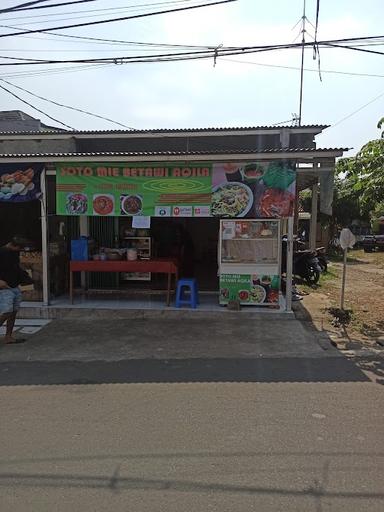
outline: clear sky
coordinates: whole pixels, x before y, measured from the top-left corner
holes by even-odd
[[[266,53],[219,58],[214,66],[213,60],[170,63],[144,63],[87,67],[81,66],[2,66],[0,77],[42,96],[108,117],[134,128],[176,128],[268,125],[288,120],[299,110],[300,50],[280,50]],[[299,25],[293,28],[302,15],[303,0],[238,0],[232,3],[188,11],[102,25],[66,30],[59,33],[129,41],[191,45],[234,46],[300,42]],[[356,151],[368,140],[380,136],[375,124],[384,114],[384,56],[334,48],[320,50],[322,77],[321,82],[311,48],[305,52],[305,68],[311,69],[304,75],[303,124],[335,124],[378,96],[383,95],[356,114],[325,131],[317,140],[319,147],[351,147]],[[3,26],[33,29],[124,16],[157,10],[195,5],[205,1],[125,0],[95,0],[81,5],[6,14],[1,14],[0,35],[14,30]],[[0,56],[47,59],[112,57],[156,53],[157,49],[131,47],[127,45],[100,44],[50,35],[34,35],[0,38]],[[383,35],[384,0],[320,0],[318,39]],[[44,111],[77,129],[119,129],[111,123],[52,105],[12,88],[17,94]],[[0,94],[2,110],[20,109],[49,124],[53,122],[2,90]],[[314,25],[316,0],[307,0],[307,16]],[[20,4],[22,0],[2,0],[1,8]],[[332,73],[326,71],[368,74],[382,76],[354,76]],[[308,23],[307,41],[311,40],[315,29]],[[370,48],[384,52],[384,45]],[[296,69],[288,69],[274,66],[288,66]]]

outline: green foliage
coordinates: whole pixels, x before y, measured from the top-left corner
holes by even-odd
[[[335,183],[333,205],[333,220],[336,225],[342,227],[350,225],[353,220],[357,219],[364,220],[368,220],[368,216],[367,213],[362,211],[361,207],[360,198],[361,194],[355,187],[355,180],[347,176],[343,178],[339,175],[335,179]]]
[[[371,140],[362,147],[355,157],[340,159],[336,166],[336,174],[344,176],[344,180],[342,197],[349,200],[357,200],[360,215],[365,217],[376,210],[379,203],[383,202],[384,198],[384,133],[383,131],[381,139]],[[384,117],[378,123],[379,130],[384,124]],[[353,205],[349,202],[349,206]]]
[[[310,189],[306,189],[299,192],[299,200],[302,207],[305,212],[310,212],[311,210],[312,193]]]
[[[384,127],[384,117],[382,117],[379,121],[377,125],[377,128],[380,129],[383,127]],[[382,131],[381,136],[383,139],[384,137],[384,131]]]

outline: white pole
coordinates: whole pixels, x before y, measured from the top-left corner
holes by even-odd
[[[311,208],[310,231],[310,244],[309,248],[313,251],[316,247],[317,229],[317,219],[318,197],[318,185],[317,183],[312,186],[312,199]]]
[[[340,309],[343,310],[344,310],[344,304],[345,288],[346,276],[347,258],[347,254],[348,248],[345,248],[344,251],[343,266],[342,285],[341,290],[341,294]]]
[[[286,260],[286,311],[292,311],[292,288],[293,266],[293,236],[294,218],[289,216],[288,221],[287,243]]]
[[[41,204],[41,231],[42,253],[42,267],[43,275],[42,273],[43,287],[43,305],[48,307],[49,303],[49,268],[48,245],[48,233],[47,210],[47,198],[46,175],[46,170],[44,169],[41,174],[40,179],[40,183],[42,195]]]

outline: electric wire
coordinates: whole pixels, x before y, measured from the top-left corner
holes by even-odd
[[[364,48],[360,48],[352,46],[347,45],[343,45],[328,43],[324,43],[326,46],[338,48],[353,50],[362,52],[380,55],[384,55],[384,52],[381,52],[373,50],[368,50]]]
[[[35,4],[44,3],[50,0],[41,0],[39,1],[30,2],[23,4],[19,4],[21,5],[0,10],[0,14],[5,14],[9,12],[16,12],[34,10],[38,9],[51,8],[59,7],[72,4],[80,4],[84,3],[93,2],[97,0],[75,0],[54,4],[40,6],[33,5]]]
[[[343,122],[351,117],[379,99],[384,96],[384,92],[382,93],[371,100],[354,111],[338,121],[327,128],[328,130],[337,126]]]
[[[292,70],[296,71],[301,69],[299,67],[273,64],[261,63],[250,61],[246,61],[234,59],[230,59],[223,57],[220,61],[224,61],[242,64],[253,65],[264,67],[278,68]],[[322,70],[322,73],[338,74],[350,76],[375,77],[373,78],[384,78],[384,75],[377,74],[363,73],[343,71],[331,70]],[[318,73],[318,69],[304,68],[304,71]]]
[[[6,18],[7,22],[14,20],[27,20],[32,19],[39,18],[39,21],[31,21],[27,22],[29,26],[38,24],[47,23],[60,22],[70,20],[78,20],[84,18],[93,18],[103,16],[114,10],[114,14],[118,14],[131,11],[138,11],[143,10],[145,11],[156,6],[186,4],[194,0],[171,0],[164,2],[157,2],[141,4],[137,4],[123,7],[103,9],[84,10],[58,13],[53,14],[53,13],[40,15],[19,17]],[[16,29],[25,23],[25,21],[21,21],[23,22],[9,25],[9,28]],[[98,14],[90,14],[88,13],[99,12]],[[71,15],[64,19],[63,16]],[[49,18],[51,19],[40,19],[42,18]]]
[[[181,7],[174,9],[170,9],[147,13],[137,14],[135,15],[96,21],[52,27],[31,30],[4,34],[0,34],[0,38],[15,36],[19,36],[23,34],[40,33],[51,32],[49,31],[84,27],[85,26],[91,26],[134,19],[146,17],[185,11],[199,8],[208,7],[230,3],[237,1],[238,0],[217,0],[214,2],[185,7]]]
[[[55,105],[89,115],[98,118],[105,120],[125,128],[133,130],[134,128],[128,126],[122,123],[116,121],[107,117],[100,115],[75,107],[64,104],[58,102],[44,97],[34,93],[20,86],[18,86],[0,77],[0,81],[4,82],[8,85],[16,88],[17,89],[27,93],[39,99]]]
[[[16,98],[20,101],[24,103],[33,109],[41,113],[52,120],[72,130],[74,130],[74,128],[51,116],[22,98],[11,91],[2,85],[0,83],[0,88]]]
[[[141,46],[174,48],[195,49],[213,49],[217,48],[217,45],[198,45],[176,44],[165,43],[143,42],[101,38],[86,36],[82,36],[66,34],[63,34],[51,32],[51,34],[61,38],[65,38],[85,41],[91,44],[100,44],[114,46],[124,46],[128,45],[132,46]],[[40,41],[51,40],[57,41],[57,37],[53,38],[46,37],[44,33],[41,37],[33,37],[22,35],[19,37],[25,38],[36,39]],[[9,28],[13,27],[6,25],[0,25],[0,27]],[[24,27],[18,30],[28,30]],[[74,43],[77,41],[65,41],[68,42]],[[235,48],[226,46],[223,48]]]
[[[169,0],[164,2],[155,2],[142,4],[138,4],[131,6],[116,7],[112,7],[100,9],[90,9],[78,11],[78,13],[85,13],[102,12],[107,13],[113,11],[122,11],[131,7],[133,8],[142,6],[143,7],[160,5],[173,4],[186,3],[194,0]],[[45,18],[55,16],[60,16],[69,14],[73,14],[73,11],[67,12],[56,13],[38,14],[29,16],[24,16],[6,17],[7,21],[16,20],[23,20],[39,18]]]
[[[15,5],[17,6],[10,7],[3,9],[0,10],[0,14],[8,12],[12,12],[27,6],[31,6],[37,4],[45,3],[51,0],[34,0],[36,1],[32,1],[21,4]]]
[[[219,47],[214,50],[199,50],[187,52],[180,52],[146,55],[123,56],[77,59],[35,59],[19,57],[0,56],[0,58],[9,61],[17,61],[12,63],[4,62],[0,62],[0,66],[39,65],[47,64],[82,63],[101,63],[112,62],[116,64],[120,64],[148,62],[165,62],[214,58],[222,57],[223,56],[265,52],[275,50],[301,48],[304,43],[296,43],[294,44],[271,45],[263,46],[237,47],[221,48]],[[339,41],[334,39],[333,42],[325,41],[319,41],[318,44],[333,47],[333,46],[340,47],[334,43]],[[303,46],[312,46],[313,42],[306,42]],[[348,48],[346,45],[341,48]]]
[[[1,74],[0,76],[3,78],[31,78],[41,76],[47,76],[63,74],[71,73],[79,71],[87,71],[110,67],[114,67],[114,64],[100,64],[98,65],[92,64],[88,65],[65,66],[53,69],[46,69],[34,71],[27,71],[11,73]]]

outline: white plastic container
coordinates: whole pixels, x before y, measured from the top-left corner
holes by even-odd
[[[137,259],[137,249],[133,248],[129,248],[128,250],[127,248],[127,260],[132,261],[138,260]]]

